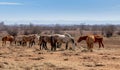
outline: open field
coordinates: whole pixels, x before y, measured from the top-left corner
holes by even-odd
[[[105,48],[98,49],[98,44],[95,44],[94,48],[94,52],[86,52],[82,50],[84,49],[80,47],[82,46],[82,47],[86,46],[86,43],[85,45],[84,41],[78,44],[75,50],[76,51],[70,50],[64,50],[65,48],[63,44],[62,47],[63,48],[58,49],[55,52],[43,50],[39,50],[39,46],[37,45],[36,45],[31,48],[26,47],[28,46],[22,47],[24,46],[9,46],[9,44],[8,44],[5,46],[4,47],[0,46],[0,70],[119,70],[120,68],[120,39],[117,39],[120,37],[113,37],[109,38],[104,38],[104,40]],[[48,46],[50,47],[49,44]],[[1,46],[1,42],[0,44]]]

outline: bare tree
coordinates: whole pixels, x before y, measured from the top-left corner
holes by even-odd
[[[103,30],[106,36],[106,37],[110,37],[114,35],[113,34],[116,28],[114,25],[108,25],[104,27]]]

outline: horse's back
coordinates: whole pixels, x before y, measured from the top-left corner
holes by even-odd
[[[99,41],[97,42],[102,41],[103,41],[103,36],[99,35],[94,35],[95,39],[95,42]]]
[[[14,37],[10,35],[2,37],[2,41],[9,41],[14,40]]]
[[[88,35],[87,39],[86,40],[87,43],[92,43],[96,40],[95,39],[94,35]]]

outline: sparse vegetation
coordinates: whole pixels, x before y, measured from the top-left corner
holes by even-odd
[[[5,25],[5,23],[4,22],[0,22],[1,27],[0,25],[0,31],[7,31],[8,33],[9,34],[14,36],[21,33],[22,34],[28,35],[29,34],[39,34],[44,31],[48,30],[49,33],[53,33],[51,32],[58,33],[62,33],[62,31],[69,31],[73,30],[74,31],[79,29],[79,32],[82,36],[84,33],[84,31],[92,31],[93,34],[97,34],[99,31],[99,34],[101,34],[107,37],[109,37],[113,36],[113,35],[116,31],[119,36],[119,31],[118,33],[120,26],[118,25],[86,25],[82,23],[78,25],[65,26],[57,24],[53,26],[47,26],[39,25],[35,25],[32,23],[31,23],[28,25],[21,24],[19,25]]]

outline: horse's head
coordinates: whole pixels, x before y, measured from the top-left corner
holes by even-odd
[[[86,40],[87,36],[83,36],[79,37],[79,39],[77,41],[78,43],[82,41],[82,40]]]

